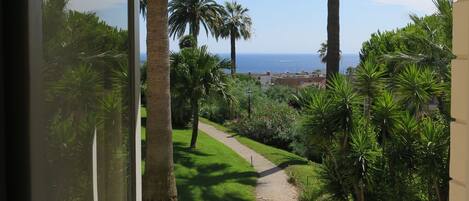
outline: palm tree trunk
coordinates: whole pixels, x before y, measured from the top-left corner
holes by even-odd
[[[198,100],[193,99],[192,101],[191,99],[192,109],[193,120],[192,123],[192,134],[190,148],[196,148],[196,144],[198,135],[198,131],[199,113],[199,105]]]
[[[236,73],[236,39],[234,35],[232,33],[230,37],[231,39],[231,75],[234,77]]]
[[[327,59],[327,66],[326,73],[327,81],[330,81],[331,77],[339,72],[340,48],[340,25],[339,10],[340,0],[328,0],[328,23],[327,27],[328,33]]]
[[[143,177],[143,201],[177,201],[177,195],[176,184],[173,167],[173,150],[172,139],[171,110],[169,66],[169,49],[168,26],[168,0],[148,0],[147,23],[148,74],[148,84],[147,105],[148,109],[146,166],[145,173]]]

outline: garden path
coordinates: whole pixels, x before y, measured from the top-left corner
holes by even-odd
[[[238,142],[234,137],[224,132],[218,130],[212,126],[201,122],[199,122],[199,129],[215,139],[221,142],[236,152],[242,157],[253,165],[254,169],[259,173],[259,177],[257,181],[256,194],[257,201],[297,201],[298,195],[296,188],[288,182],[288,177],[283,170],[272,163],[261,155]]]

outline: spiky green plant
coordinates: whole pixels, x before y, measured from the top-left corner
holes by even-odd
[[[371,110],[371,106],[373,102],[373,97],[376,97],[383,90],[385,82],[384,75],[385,77],[385,71],[382,66],[370,60],[367,60],[360,65],[356,70],[355,73],[354,86],[357,91],[357,93],[365,97],[364,104],[364,114],[369,117]]]

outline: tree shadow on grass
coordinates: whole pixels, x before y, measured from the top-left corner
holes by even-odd
[[[175,163],[186,168],[191,169],[191,172],[196,172],[193,174],[180,175],[177,179],[177,187],[179,200],[186,201],[200,200],[207,201],[250,201],[244,193],[246,193],[237,188],[235,183],[245,185],[256,186],[257,173],[253,171],[245,171],[243,172],[230,170],[230,165],[223,163],[216,163],[216,162],[209,164],[196,164],[193,158],[198,156],[207,157],[213,156],[213,154],[209,154],[188,148],[184,143],[176,143],[174,145],[174,159]],[[225,184],[231,184],[231,187],[225,189]]]

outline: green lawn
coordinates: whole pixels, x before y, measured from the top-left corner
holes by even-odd
[[[290,182],[296,185],[300,189],[301,193],[302,200],[312,199],[310,198],[317,197],[320,193],[321,185],[317,178],[317,175],[320,165],[312,162],[304,158],[289,152],[269,146],[239,135],[237,135],[227,128],[221,125],[215,123],[201,117],[202,122],[209,124],[220,130],[234,135],[237,140],[241,143],[262,155],[272,162],[280,167],[284,168],[285,171],[290,178]]]
[[[191,135],[191,130],[173,130],[173,137],[175,172],[179,200],[186,201],[255,201],[255,188],[258,175],[248,162],[243,159],[237,154],[226,146],[210,137],[202,132],[199,133],[198,142],[198,146],[196,150],[188,149]],[[145,141],[145,128],[142,126],[142,140]],[[142,117],[147,114],[142,107]],[[141,165],[144,167],[144,160]]]
[[[243,159],[237,154],[226,146],[210,137],[204,133],[200,132],[198,139],[198,147],[195,151],[188,148],[190,140],[190,130],[175,130],[173,135],[174,143],[174,149],[175,171],[176,176],[179,200],[188,201],[255,201],[255,192],[256,180],[258,175],[248,162]]]

